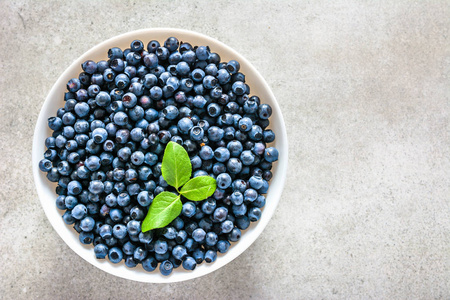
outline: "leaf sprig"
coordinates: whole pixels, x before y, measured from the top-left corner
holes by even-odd
[[[181,212],[182,208],[181,195],[192,201],[201,201],[212,195],[216,189],[216,181],[213,177],[207,176],[201,176],[190,179],[192,172],[192,166],[188,154],[184,148],[177,143],[171,141],[167,145],[164,154],[161,167],[162,176],[167,183],[175,188],[179,194],[175,194],[171,192],[162,192],[155,197],[142,224],[142,233],[153,229],[165,227],[177,217]]]

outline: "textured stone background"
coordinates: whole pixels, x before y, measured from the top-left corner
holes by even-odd
[[[450,39],[450,1],[352,1],[146,1],[0,1],[1,38],[0,43],[0,202],[0,299],[123,299],[130,298],[173,299],[417,299],[450,299],[450,126]],[[88,264],[69,249],[50,226],[39,203],[32,178],[31,153],[34,126],[45,97],[58,77],[73,60],[101,41],[124,32],[147,27],[176,27],[194,30],[214,37],[234,48],[250,60],[266,79],[280,103],[285,118],[289,139],[289,174],[279,207],[264,233],[244,254],[223,268],[207,276],[188,282],[163,285],[141,284],[113,277]]]

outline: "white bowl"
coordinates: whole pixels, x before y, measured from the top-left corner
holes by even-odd
[[[38,118],[34,135],[32,157],[34,178],[38,194],[45,213],[53,227],[68,246],[80,256],[91,264],[108,273],[124,278],[141,282],[160,283],[178,282],[199,277],[212,272],[227,264],[241,254],[256,240],[268,223],[276,208],[283,190],[287,170],[288,156],[287,134],[280,108],[271,90],[263,78],[253,66],[242,56],[226,45],[208,36],[187,30],[164,28],[157,28],[153,29],[145,29],[126,33],[110,39],[99,44],[88,51],[71,64],[55,83],[45,101]],[[232,245],[227,253],[218,255],[217,260],[212,264],[202,263],[193,271],[186,271],[181,267],[174,270],[170,276],[162,276],[158,269],[150,273],[145,271],[141,265],[132,269],[125,266],[123,262],[113,265],[108,259],[99,260],[94,257],[93,245],[82,245],[78,238],[78,234],[72,227],[65,224],[62,219],[62,211],[58,210],[55,204],[56,195],[55,190],[56,184],[49,182],[45,174],[39,170],[38,165],[46,149],[44,143],[46,138],[52,133],[47,124],[47,118],[55,116],[58,108],[64,106],[63,96],[66,90],[66,84],[69,79],[76,77],[82,72],[81,63],[89,59],[96,61],[107,60],[107,50],[113,47],[128,48],[132,40],[140,38],[145,44],[154,39],[162,42],[170,36],[176,37],[181,41],[189,42],[193,45],[209,45],[212,52],[217,52],[223,61],[234,59],[241,63],[241,72],[246,75],[246,82],[251,88],[251,94],[260,96],[262,102],[270,104],[273,110],[270,127],[276,134],[274,145],[279,151],[279,161],[275,163],[265,206],[260,220],[244,231],[240,240]]]

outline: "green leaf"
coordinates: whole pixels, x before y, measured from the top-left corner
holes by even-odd
[[[170,192],[162,192],[155,197],[145,218],[142,224],[142,233],[153,229],[165,227],[177,217],[181,213],[182,207],[182,203],[180,199],[180,196]]]
[[[191,178],[192,168],[191,163],[188,154],[184,148],[177,143],[171,141],[166,146],[162,162],[161,170],[164,180],[170,185],[177,189],[187,182]]]
[[[183,196],[193,201],[200,201],[205,199],[213,194],[216,189],[216,180],[209,176],[200,176],[192,179],[187,182],[183,187],[180,192]]]

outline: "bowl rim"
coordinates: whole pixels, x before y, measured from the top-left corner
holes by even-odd
[[[184,29],[160,27],[162,28],[148,28],[127,32],[110,38],[92,47],[71,63],[59,77],[50,90],[41,108],[36,122],[33,139],[32,156],[32,165],[34,181],[40,202],[49,221],[54,229],[65,243],[77,254],[92,265],[108,273],[122,278],[145,283],[168,283],[184,281],[200,277],[219,269],[233,260],[250,247],[263,231],[272,217],[278,205],[285,183],[288,160],[288,142],[285,124],[280,107],[271,89],[263,77],[249,61],[235,50],[218,40],[198,32]],[[202,264],[193,271],[186,271],[178,269],[169,276],[162,276],[158,270],[141,276],[133,275],[135,269],[126,268],[131,271],[122,273],[123,268],[115,266],[107,260],[97,260],[93,254],[92,245],[88,245],[92,253],[88,257],[86,251],[80,252],[80,247],[87,248],[78,241],[78,235],[74,243],[74,238],[67,235],[68,229],[73,233],[73,229],[64,223],[61,218],[57,219],[53,216],[55,208],[48,205],[48,185],[53,184],[48,181],[38,167],[38,163],[42,158],[42,153],[40,149],[43,145],[42,141],[43,129],[47,127],[46,113],[53,102],[62,100],[51,100],[56,96],[60,95],[57,91],[61,86],[65,87],[70,74],[74,74],[83,61],[93,56],[100,51],[105,51],[105,47],[113,43],[121,44],[121,40],[127,39],[131,41],[141,35],[151,35],[149,34],[159,35],[174,36],[181,40],[180,36],[190,36],[194,39],[198,39],[206,45],[223,49],[243,66],[251,72],[255,77],[252,81],[259,82],[272,101],[271,106],[277,114],[277,123],[280,130],[277,134],[276,144],[282,144],[282,148],[277,146],[280,156],[276,166],[276,173],[272,181],[276,178],[277,182],[276,193],[270,193],[270,200],[274,209],[265,209],[260,220],[254,224],[251,233],[244,230],[243,239],[230,247],[237,249],[232,252],[230,251],[211,264]],[[270,187],[269,192],[265,197],[269,200]],[[53,188],[52,193],[57,196]],[[222,56],[222,52],[216,51]],[[47,190],[44,189],[47,183]],[[273,120],[271,117],[271,125]]]

